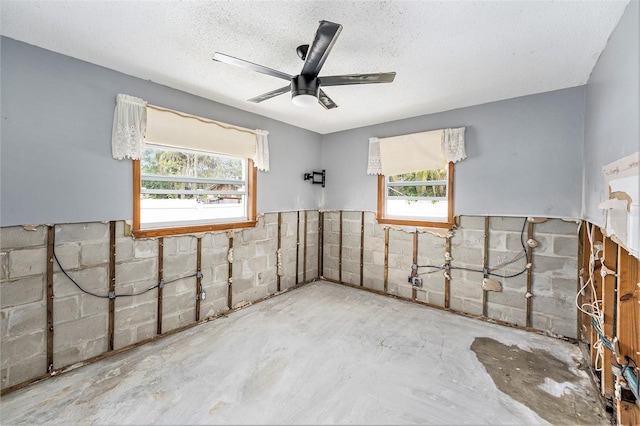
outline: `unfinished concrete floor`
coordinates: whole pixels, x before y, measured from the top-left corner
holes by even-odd
[[[494,325],[336,284],[317,281],[222,318],[23,389],[1,398],[1,424],[439,424],[609,424],[588,375],[579,369],[580,351],[575,345],[536,334]]]

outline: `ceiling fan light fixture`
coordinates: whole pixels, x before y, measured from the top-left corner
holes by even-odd
[[[314,105],[317,104],[318,100],[315,96],[308,94],[299,94],[301,95],[293,96],[292,99],[292,103],[297,106],[300,107],[309,107]]]

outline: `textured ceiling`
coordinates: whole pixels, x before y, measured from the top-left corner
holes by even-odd
[[[404,118],[585,84],[594,66],[628,1],[307,1],[3,1],[1,5],[1,29],[2,35],[191,93],[323,134]],[[247,99],[283,86],[283,80],[210,60],[217,51],[294,75],[299,73],[303,64],[294,51],[298,45],[311,43],[320,19],[344,25],[320,75],[397,71],[395,82],[387,84],[329,87],[324,90],[340,107],[326,111],[319,105],[305,109],[292,105],[288,93],[258,104],[250,103]]]

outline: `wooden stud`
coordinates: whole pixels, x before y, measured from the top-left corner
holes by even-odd
[[[363,210],[361,213],[361,225],[360,252],[360,274],[359,272],[360,278],[360,286],[364,285],[363,275],[364,267],[364,236],[365,238],[364,229],[364,219],[365,213]]]
[[[449,309],[450,305],[450,287],[451,279],[445,276],[444,299],[444,307]],[[445,265],[451,266],[450,253],[451,255],[451,238],[447,237],[445,240],[445,253],[449,253],[449,256],[445,256]],[[450,269],[446,270],[450,275]]]
[[[233,301],[233,262],[228,260],[228,284],[227,303],[228,309],[231,310]],[[228,240],[228,245],[229,251],[233,249],[233,244],[234,240],[233,236],[232,231],[228,231],[230,232]]]
[[[47,225],[47,253],[46,298],[47,320],[46,345],[47,370],[50,374],[53,370],[53,347],[54,329],[53,320],[54,300],[53,281],[54,259],[55,230],[53,225]]]
[[[487,269],[488,271],[489,251],[489,216],[485,216],[484,227],[484,239],[483,258],[483,262],[484,278],[488,278]],[[482,289],[482,315],[487,318],[487,310],[488,294],[487,290]]]
[[[199,321],[200,319],[201,302],[202,286],[201,264],[202,254],[202,238],[198,237],[197,240],[197,261],[196,290],[196,298],[195,317],[195,321]]]
[[[418,263],[418,234],[417,229],[413,234],[413,255],[412,262],[413,260],[413,265],[417,265]],[[416,287],[412,285],[412,300],[416,301],[417,295],[417,289]],[[417,269],[412,268],[411,275],[413,277],[417,277]]]
[[[384,293],[386,294],[388,291],[388,268],[389,246],[389,227],[384,228],[385,233],[384,248],[384,274],[383,279]]]
[[[303,239],[304,243],[303,254],[303,283],[307,282],[306,276],[307,266],[307,250],[308,220],[308,212],[306,209],[304,212],[304,234]]]
[[[324,212],[319,212],[318,231],[318,278],[324,277],[323,270],[323,260],[324,246],[323,248],[324,240]]]
[[[278,216],[277,240],[277,247],[278,253],[281,253],[281,237],[282,217],[282,213],[278,212],[277,218]],[[281,277],[278,271],[277,264],[276,266],[276,276],[277,288],[277,292],[281,292]],[[276,256],[276,262],[278,262],[278,258]]]
[[[526,299],[525,314],[525,321],[526,327],[532,327],[532,320],[531,315],[532,309],[532,297],[530,297],[532,295],[532,282],[533,280],[532,267],[527,268],[526,281],[526,293],[529,297],[524,298]],[[527,265],[532,265],[533,259],[533,247],[527,246],[526,255],[526,259]],[[527,240],[533,239],[534,222],[528,222],[527,227]]]
[[[343,212],[344,211],[340,210],[339,215],[339,243],[338,266],[338,280],[341,284],[343,282],[342,277],[342,258],[343,230]]]
[[[116,221],[110,221],[109,226],[110,241],[109,246],[109,276],[108,278],[109,294],[115,294],[116,268]],[[108,350],[110,351],[114,350],[115,332],[115,297],[109,299],[108,336]]]
[[[299,257],[300,235],[300,211],[297,211],[297,216],[296,237],[296,265],[295,284],[297,285],[299,282]]]
[[[601,295],[601,280],[599,260],[596,260],[593,275],[593,286],[595,293],[591,293],[589,303],[595,303]],[[591,364],[594,368],[597,362],[600,363],[597,359],[597,351],[595,348],[595,344],[600,339],[594,328],[590,326],[590,352]],[[601,242],[603,238],[600,228],[593,225],[592,237],[594,244],[597,242]]]
[[[164,238],[160,237],[158,240],[158,282],[159,284],[157,296],[158,297],[157,310],[157,329],[156,333],[159,335],[162,334],[162,328],[163,306],[163,266],[163,258]]]
[[[602,308],[604,319],[602,330],[605,336],[612,342],[615,335],[615,316],[614,316],[616,300],[616,276],[607,274],[603,279],[601,290]],[[608,398],[613,398],[614,394],[614,376],[611,370],[612,352],[605,348],[603,351],[601,382],[601,394]],[[611,239],[605,237],[603,242],[604,250],[603,248],[604,267],[610,270],[615,270],[617,266],[618,247]]]

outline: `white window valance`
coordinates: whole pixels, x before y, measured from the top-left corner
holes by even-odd
[[[144,148],[144,140],[146,128],[146,102],[142,99],[127,95],[121,94],[117,94],[112,131],[112,155],[114,159],[140,159]]]
[[[114,159],[140,159],[144,149],[144,142],[153,143],[183,149],[197,150],[253,159],[255,167],[263,171],[269,171],[269,157],[268,132],[260,129],[252,130],[149,104],[141,99],[121,94],[117,96],[112,138],[112,151]]]
[[[466,158],[464,146],[464,127],[456,129],[443,129],[385,138],[379,138],[373,137],[369,139],[369,153],[367,174],[393,175],[418,171],[443,168],[447,162],[456,162]]]

